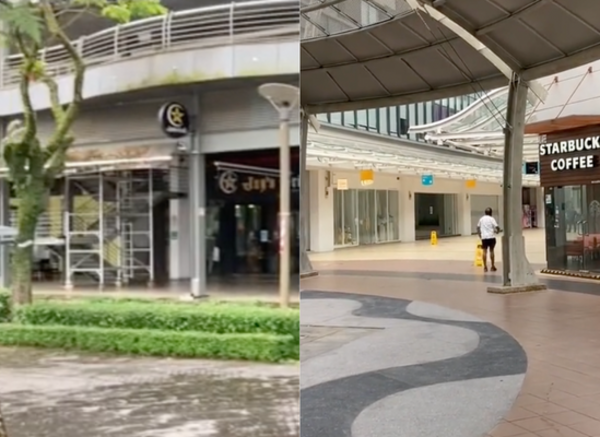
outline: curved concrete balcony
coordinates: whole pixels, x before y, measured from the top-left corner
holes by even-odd
[[[87,99],[146,88],[221,80],[293,74],[299,74],[299,8],[297,0],[263,0],[191,9],[115,27],[78,39],[76,45],[87,65],[83,96]],[[22,113],[22,106],[18,88],[18,70],[23,59],[19,54],[3,59],[0,89],[0,117]],[[54,76],[58,84],[61,102],[68,103],[72,98],[72,73],[68,56],[61,46],[46,48],[41,54],[48,72]],[[30,86],[34,109],[41,110],[51,107],[46,86],[40,83]]]

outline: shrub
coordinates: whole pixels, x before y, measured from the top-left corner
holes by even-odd
[[[24,346],[83,350],[93,352],[109,352],[139,355],[199,358],[239,359],[272,362],[298,359],[298,348],[293,345],[289,336],[282,336],[267,334],[221,334],[197,332],[184,332],[141,329],[109,329],[94,327],[60,326],[43,326],[6,323],[0,325],[0,344],[8,346]]]
[[[36,325],[59,325],[133,329],[151,329],[181,331],[200,331],[220,334],[231,333],[266,333],[292,336],[297,342],[299,335],[299,312],[295,310],[284,310],[265,307],[257,307],[246,305],[224,304],[194,304],[144,303],[125,301],[117,303],[99,302],[92,304],[82,301],[68,303],[56,301],[40,301],[16,310],[15,318],[22,323]]]
[[[0,323],[10,321],[11,317],[11,296],[9,292],[5,290],[0,290]]]

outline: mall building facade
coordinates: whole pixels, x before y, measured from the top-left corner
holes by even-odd
[[[195,2],[176,2],[184,11],[91,34],[82,33],[88,46],[106,47],[111,56],[90,52],[84,90],[85,100],[72,131],[76,140],[68,153],[66,174],[55,185],[45,214],[40,219],[35,242],[37,261],[51,267],[50,272],[36,271],[36,276],[72,287],[81,284],[95,284],[101,287],[165,283],[192,278],[203,289],[209,277],[230,278],[235,274],[274,277],[278,270],[279,122],[277,111],[257,93],[260,84],[274,81],[298,86],[298,2],[284,0],[229,3],[199,9]],[[10,120],[19,117],[21,109],[16,80],[19,57],[3,55],[0,88],[0,135]],[[43,142],[51,134],[54,124],[49,109],[48,95],[43,85],[33,84],[32,101],[38,112],[39,135]],[[168,137],[159,111],[172,103],[187,114],[186,134],[179,138]],[[291,116],[290,141],[292,148],[292,198],[298,199],[298,174],[299,114]],[[1,177],[0,216],[3,225],[14,223],[14,213],[18,200],[11,198],[9,183]],[[9,282],[9,248],[2,249],[1,275],[4,286]],[[58,77],[62,96],[68,101],[72,76],[67,72]],[[197,31],[208,18],[222,33]],[[48,57],[48,68],[53,68],[53,59]],[[292,204],[297,219],[298,202]],[[291,244],[298,247],[297,237]],[[297,272],[297,261],[291,263]]]
[[[489,206],[502,227],[503,220],[501,175],[502,160],[464,149],[459,150],[449,145],[428,140],[425,133],[411,131],[412,127],[435,124],[444,120],[452,120],[467,112],[483,98],[481,92],[468,95],[412,104],[318,115],[325,135],[309,135],[307,182],[310,186],[310,251],[327,251],[343,247],[394,242],[409,242],[430,237],[432,230],[439,237],[462,236],[475,234],[478,220]],[[542,192],[537,175],[524,175],[522,210],[522,223],[524,228],[544,228],[546,218],[542,212]],[[373,170],[372,180],[367,185],[360,179],[363,170]],[[345,149],[345,154],[335,149]]]
[[[308,185],[310,215],[309,220],[309,249],[313,252],[325,252],[344,247],[428,239],[433,231],[439,237],[465,236],[476,234],[478,221],[488,207],[503,227],[502,176],[502,161],[497,159],[427,143],[322,123],[318,133],[309,133],[307,171],[302,181]],[[538,186],[538,177],[524,176],[523,201],[523,228],[544,228],[545,216],[538,213],[542,204],[542,191]]]
[[[546,247],[547,267],[549,271],[578,272],[600,275],[600,123],[600,117],[570,117],[570,121],[560,129],[540,127],[540,180],[545,193],[544,198],[545,213],[548,224],[546,231]]]

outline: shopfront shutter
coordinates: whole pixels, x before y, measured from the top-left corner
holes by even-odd
[[[486,208],[492,208],[494,217],[497,221],[500,227],[502,227],[502,207],[500,199],[500,196],[492,195],[471,195],[471,223],[472,233],[476,233],[479,220],[484,214]]]

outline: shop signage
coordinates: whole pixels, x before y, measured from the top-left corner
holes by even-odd
[[[539,148],[540,157],[548,156],[552,158],[550,162],[550,168],[553,172],[558,171],[596,168],[600,162],[597,154],[592,151],[600,150],[600,136],[590,136],[583,138],[559,141],[551,143],[541,144]],[[579,152],[589,151],[589,154],[562,157],[562,155]]]
[[[337,179],[336,185],[337,190],[348,190],[348,180],[346,179]]]
[[[277,190],[279,185],[279,177],[264,175],[258,175],[238,172],[231,170],[226,170],[221,172],[217,176],[217,186],[219,191],[227,195],[232,195],[237,193],[260,194],[271,193]],[[297,191],[300,187],[299,177],[291,177],[291,189]]]
[[[434,182],[434,178],[433,175],[422,175],[422,185],[425,186],[432,186]]]
[[[176,102],[170,102],[165,104],[160,108],[158,116],[159,122],[162,130],[169,138],[181,138],[190,134],[191,128],[190,130],[191,123],[189,114],[185,106]]]

